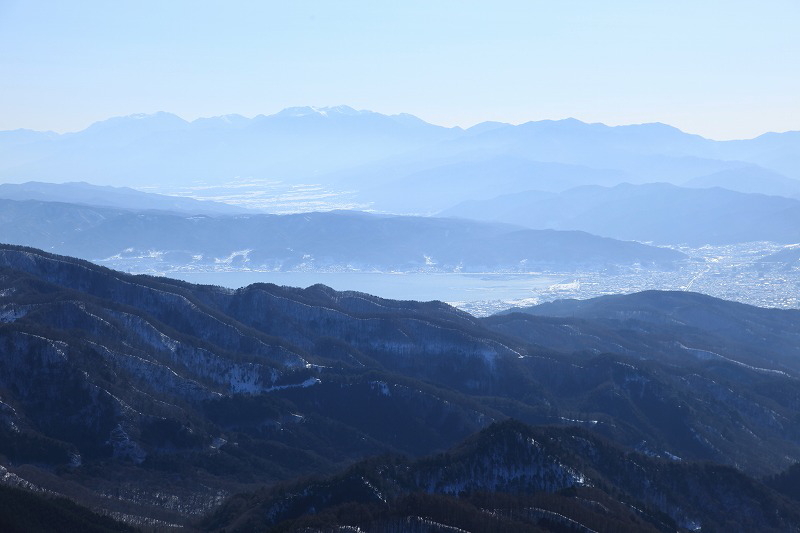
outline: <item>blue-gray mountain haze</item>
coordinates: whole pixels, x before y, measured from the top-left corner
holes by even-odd
[[[277,114],[249,119],[237,115],[195,120],[191,123],[168,113],[111,118],[76,133],[60,134],[22,130],[0,132],[0,177],[12,181],[86,181],[97,185],[152,186],[180,186],[227,183],[237,178],[279,180],[294,183],[321,183],[343,192],[354,192],[357,199],[381,211],[423,214],[439,211],[461,201],[484,199],[488,183],[494,184],[494,196],[529,190],[562,191],[577,185],[662,182],[677,184],[722,186],[743,191],[797,196],[800,191],[800,132],[763,135],[755,139],[736,141],[712,141],[659,123],[613,127],[573,120],[531,122],[519,125],[489,123],[465,129],[434,126],[407,114],[390,116],[341,106],[332,108],[291,108]]]

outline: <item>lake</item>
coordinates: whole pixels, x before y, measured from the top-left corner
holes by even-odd
[[[320,283],[341,291],[352,290],[363,292],[389,299],[426,301],[438,300],[470,307],[469,303],[491,301],[517,301],[532,298],[543,289],[563,281],[563,277],[539,273],[431,273],[289,272],[225,271],[208,272],[169,272],[167,276],[198,284],[208,284],[236,288],[260,282],[299,287],[306,287]]]

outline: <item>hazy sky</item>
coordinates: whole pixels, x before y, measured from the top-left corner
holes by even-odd
[[[570,117],[609,124],[663,122],[716,139],[752,137],[767,131],[800,130],[800,0],[632,0],[470,1],[404,0],[400,2],[329,0],[322,1],[76,0],[0,0],[0,130],[23,128],[75,131],[107,117],[141,112],[170,111],[187,119],[233,113],[251,116],[297,105],[345,105],[389,114],[407,112],[436,124],[469,126],[488,119],[514,123]]]

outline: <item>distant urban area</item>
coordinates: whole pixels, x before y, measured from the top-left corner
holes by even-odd
[[[673,270],[658,270],[640,267],[622,267],[597,271],[549,273],[555,277],[562,277],[564,281],[539,289],[532,289],[530,296],[514,301],[488,301],[456,302],[458,307],[477,316],[485,316],[515,306],[527,306],[560,299],[585,299],[612,294],[627,294],[647,290],[693,291],[724,299],[762,307],[788,309],[800,308],[800,266],[772,259],[772,255],[787,248],[773,243],[758,242],[719,246],[705,246],[698,248],[676,248],[690,257]]]

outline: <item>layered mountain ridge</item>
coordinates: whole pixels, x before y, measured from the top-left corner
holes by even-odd
[[[627,183],[610,187],[595,185],[578,187],[558,193],[539,191],[526,191],[479,201],[466,202],[443,211],[438,215],[521,225],[530,228],[545,228],[565,230],[579,230],[608,237],[664,244],[713,245],[762,241],[797,243],[800,239],[796,221],[800,220],[800,200],[779,196],[738,192],[721,188],[694,189],[662,183],[640,184],[636,185]]]
[[[321,184],[331,196],[342,195],[380,211],[423,214],[440,211],[462,201],[486,199],[481,183],[494,182],[494,196],[538,189],[557,193],[579,185],[658,182],[721,186],[741,191],[792,196],[800,195],[800,167],[797,132],[766,134],[751,140],[713,141],[659,123],[612,127],[570,119],[519,124],[486,123],[466,129],[434,126],[410,115],[387,115],[340,106],[333,108],[293,108],[268,116],[262,115],[249,119],[237,115],[194,120],[190,123],[170,113],[112,118],[75,133],[59,134],[21,130],[0,132],[0,176],[6,180],[87,181],[101,185],[183,187],[190,194],[201,194],[204,188],[227,185],[235,189],[252,182],[257,188],[276,181],[294,184]],[[444,190],[454,195],[449,205],[436,198]],[[227,191],[229,201],[236,195]]]
[[[686,528],[695,518],[713,526],[722,515],[705,515],[662,483],[694,471],[715,492],[714,479],[738,479],[723,500],[753,491],[783,518],[768,518],[747,510],[748,522],[778,529],[794,520],[774,493],[746,477],[779,474],[798,459],[797,367],[790,345],[799,319],[796,312],[760,309],[686,293],[643,293],[620,299],[630,311],[598,301],[595,308],[613,310],[612,316],[562,317],[558,308],[549,316],[514,313],[480,320],[439,302],[399,302],[317,286],[301,289],[258,284],[236,290],[120,273],[81,260],[4,244],[0,248],[0,454],[9,474],[136,523],[180,524],[214,510],[231,494],[309,474],[332,474],[355,461],[389,452],[419,457],[446,449],[494,422],[514,418],[528,424],[559,426],[555,439],[611,440],[614,459],[636,452],[660,460],[632,459],[648,465],[640,480],[658,488],[667,503],[647,503]],[[581,478],[611,479],[613,468],[597,478],[591,452],[556,448],[549,452],[571,483],[542,486],[537,498],[553,491],[561,495]],[[473,479],[495,484],[475,486],[474,490],[510,490],[490,469],[508,459],[497,456]],[[558,507],[524,504],[539,509],[535,524]],[[705,471],[692,465],[697,459],[725,466]],[[723,343],[729,327],[736,327],[739,337]],[[543,464],[530,472],[541,479],[548,470]],[[613,491],[602,497],[606,508],[616,500]],[[580,426],[587,434],[572,433],[563,426]],[[660,521],[636,515],[658,530]],[[630,517],[630,510],[611,515]]]
[[[601,267],[611,265],[653,264],[667,266],[686,257],[678,251],[599,237],[576,231],[531,230],[511,225],[425,217],[383,216],[357,212],[337,212],[284,215],[251,214],[210,216],[148,210],[144,211],[32,200],[20,201],[0,199],[0,239],[6,242],[36,246],[55,252],[73,255],[118,267],[156,271],[175,269],[215,269],[220,268],[274,271],[308,270],[476,272],[491,271],[525,271],[550,267]]]

